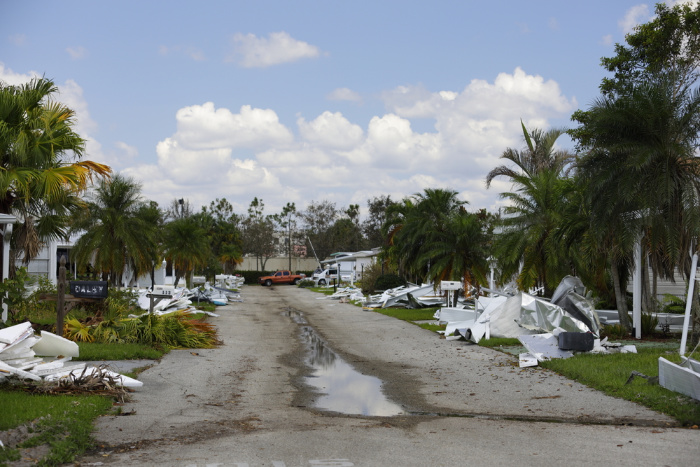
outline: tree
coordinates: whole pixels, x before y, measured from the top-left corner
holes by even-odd
[[[299,215],[303,223],[303,231],[317,257],[322,260],[335,251],[335,242],[332,236],[331,228],[337,219],[338,211],[334,203],[326,200],[320,202],[311,202],[305,211],[302,211]]]
[[[367,201],[368,211],[368,216],[362,224],[362,229],[364,237],[369,248],[376,248],[385,244],[386,239],[382,233],[382,226],[386,220],[387,212],[388,208],[395,203],[391,199],[389,195],[373,197]]]
[[[477,215],[468,212],[461,205],[455,214],[450,216],[442,233],[425,244],[424,250],[418,259],[420,263],[429,263],[427,278],[434,283],[437,284],[444,280],[461,281],[466,294],[468,294],[471,287],[476,287],[478,293],[481,284],[487,284],[486,278],[489,267],[487,259],[489,255],[487,233]]]
[[[113,286],[120,286],[124,272],[129,267],[136,276],[151,271],[157,257],[157,224],[149,221],[145,209],[148,209],[141,198],[141,186],[132,179],[117,174],[110,180],[104,180],[98,185],[83,211],[75,219],[71,229],[75,232],[83,232],[73,248],[74,259],[80,268],[89,265],[96,271],[108,277]]]
[[[603,95],[612,98],[626,95],[634,88],[647,82],[651,76],[668,77],[673,81],[673,94],[683,94],[692,88],[700,75],[700,2],[693,5],[689,3],[675,5],[669,8],[665,3],[657,3],[656,8],[656,16],[650,22],[636,26],[633,32],[625,36],[627,45],[615,44],[615,56],[601,58],[601,65],[614,76],[603,78],[600,88]],[[593,144],[588,140],[596,136],[590,133],[589,112],[579,109],[572,116],[572,120],[579,123],[579,127],[569,131],[572,137],[578,141],[578,148],[582,151]]]
[[[162,239],[158,232],[161,232],[164,224],[164,214],[155,201],[149,201],[140,205],[135,215],[144,222],[150,229],[154,229],[153,235],[153,239],[148,244],[148,256],[151,263],[150,270],[151,286],[155,286],[155,270],[160,266],[163,259],[162,243]],[[141,274],[135,274],[136,278]]]
[[[73,129],[75,113],[64,105],[53,100],[57,89],[52,81],[44,78],[37,78],[24,85],[14,86],[0,84],[0,213],[17,215],[21,223],[16,227],[13,237],[14,249],[22,251],[24,263],[28,263],[38,252],[41,241],[53,238],[65,238],[69,225],[69,217],[81,207],[80,196],[95,178],[108,177],[112,171],[108,166],[82,159],[86,142]]]
[[[273,215],[273,218],[280,228],[285,231],[285,247],[289,262],[288,270],[292,271],[293,233],[296,227],[296,223],[295,219],[297,214],[295,203],[289,203],[289,201],[279,214]]]
[[[604,78],[600,87],[604,95],[624,95],[633,87],[645,83],[650,75],[674,75],[673,93],[681,93],[690,89],[700,76],[700,4],[677,4],[671,7],[663,3],[656,4],[655,18],[649,22],[636,26],[633,32],[624,37],[628,45],[615,44],[615,56],[601,59],[602,66],[609,72],[614,74],[612,78]]]
[[[398,265],[400,272],[437,284],[443,280],[456,280],[463,281],[467,292],[470,285],[478,286],[485,281],[485,272],[488,268],[486,258],[487,245],[486,232],[483,224],[476,215],[468,213],[464,207],[465,202],[457,199],[457,191],[441,189],[426,189],[424,193],[418,193],[400,203],[394,204],[387,211],[387,220],[382,228],[389,242],[385,255]]]
[[[587,177],[591,201],[593,221],[603,231],[614,225],[617,250],[621,253],[612,258],[624,258],[628,265],[633,244],[644,234],[644,242],[663,275],[671,276],[674,265],[689,274],[687,253],[700,234],[700,163],[696,155],[698,136],[700,129],[700,90],[679,90],[676,79],[673,74],[662,74],[649,77],[649,81],[634,86],[621,96],[601,96],[589,110],[586,129],[589,152],[581,161],[580,170]],[[619,307],[624,287],[621,283],[618,298]],[[617,276],[624,277],[625,271],[618,271]]]
[[[513,184],[513,191],[501,193],[501,197],[511,202],[504,209],[504,215],[500,222],[502,230],[494,239],[494,253],[498,261],[504,280],[516,274],[519,288],[526,290],[535,286],[543,287],[547,295],[551,293],[568,269],[568,264],[562,262],[560,246],[552,235],[561,219],[561,213],[572,187],[564,178],[573,156],[565,151],[556,150],[555,142],[565,131],[560,129],[553,129],[546,132],[538,129],[530,131],[522,124],[523,136],[527,147],[521,152],[508,147],[500,157],[513,163],[494,168],[486,177],[487,189],[495,177],[501,176],[508,177]]]
[[[206,231],[200,225],[198,221],[193,215],[168,222],[165,226],[163,234],[163,245],[166,259],[172,263],[175,275],[174,285],[177,286],[180,278],[185,277],[187,282],[191,273],[198,267],[203,267],[207,265],[207,261],[211,254],[210,246]]]
[[[260,269],[264,270],[267,259],[274,255],[275,249],[274,223],[272,217],[264,215],[264,204],[263,200],[256,197],[252,200],[248,210],[248,215],[242,220],[243,232],[243,243],[244,251],[255,256]]]
[[[202,208],[202,218],[206,220],[206,229],[209,237],[212,253],[218,262],[223,265],[224,272],[228,274],[232,272],[236,266],[242,262],[243,248],[243,239],[239,228],[240,218],[233,210],[233,207],[225,198],[217,199],[211,202],[208,209],[205,207]]]

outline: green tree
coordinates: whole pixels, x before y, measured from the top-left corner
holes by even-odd
[[[385,245],[386,239],[382,232],[382,226],[385,222],[387,218],[387,211],[390,206],[395,204],[389,195],[382,195],[367,200],[368,212],[367,218],[362,224],[362,231],[368,248],[376,248]]]
[[[276,223],[285,233],[285,252],[289,260],[288,269],[292,270],[292,259],[294,248],[293,238],[295,237],[294,233],[296,228],[296,220],[297,212],[295,203],[288,203],[283,208],[281,212],[272,216],[273,219]]]
[[[592,210],[592,222],[604,231],[611,226],[615,227],[615,247],[619,254],[611,256],[629,265],[633,244],[643,235],[647,251],[663,276],[671,276],[674,266],[689,274],[687,253],[700,234],[700,163],[695,155],[700,127],[700,91],[679,91],[674,75],[651,76],[649,81],[635,86],[622,96],[602,96],[589,110],[586,131],[590,137],[586,140],[590,150],[580,163],[580,171],[587,177]],[[617,295],[619,308],[624,288],[623,282]],[[627,272],[618,270],[616,274],[623,278]]]
[[[80,268],[89,266],[109,279],[113,286],[121,285],[123,275],[128,266],[136,276],[151,271],[157,256],[157,225],[150,222],[143,216],[144,203],[141,197],[141,186],[132,179],[117,174],[110,180],[104,180],[98,185],[83,211],[75,218],[72,228],[73,232],[83,232],[73,249],[74,259]]]
[[[251,254],[256,258],[256,262],[260,270],[264,270],[265,266],[267,260],[274,255],[276,239],[274,233],[274,223],[272,217],[264,215],[264,204],[263,200],[256,197],[252,200],[248,210],[248,215],[242,220],[243,232],[243,246],[245,254]]]
[[[524,150],[506,149],[500,158],[508,160],[511,164],[496,167],[486,175],[487,188],[495,178],[501,176],[509,178],[514,190],[500,194],[502,198],[509,200],[510,204],[504,208],[504,214],[499,223],[501,230],[494,240],[494,254],[498,261],[503,281],[516,274],[519,288],[525,290],[536,286],[543,287],[546,295],[550,294],[564,275],[570,271],[568,262],[561,255],[561,247],[552,235],[561,220],[561,214],[572,188],[565,176],[573,156],[565,151],[557,150],[555,143],[565,130],[553,129],[545,132],[538,129],[530,131],[522,124],[523,135],[526,145]]]
[[[487,231],[478,216],[467,212],[464,207],[466,203],[458,199],[456,191],[441,189],[426,189],[424,193],[418,193],[391,206],[387,211],[387,220],[384,224],[382,230],[387,237],[389,246],[385,250],[385,255],[397,265],[402,274],[407,274],[425,281],[431,281],[437,285],[441,280],[457,280],[464,281],[464,288],[468,291],[470,285],[478,287],[485,282],[485,274],[487,269],[488,245]]]
[[[316,202],[312,201],[306,210],[302,211],[299,216],[303,224],[302,228],[304,235],[309,241],[319,260],[322,260],[335,252],[336,245],[332,233],[331,229],[338,217],[339,213],[334,203],[325,200],[321,202]]]
[[[20,220],[13,233],[13,248],[22,254],[25,264],[38,254],[41,241],[66,237],[70,217],[82,204],[80,196],[95,177],[108,177],[112,170],[107,166],[83,159],[85,142],[73,129],[75,114],[71,109],[53,99],[57,89],[52,81],[44,78],[37,78],[24,85],[12,86],[0,83],[0,213],[17,215]]]
[[[633,32],[625,36],[627,45],[615,44],[615,56],[601,59],[602,66],[609,72],[613,73],[613,77],[603,79],[600,90],[606,95],[614,94],[619,95],[626,94],[633,87],[645,83],[650,75],[674,75],[673,93],[684,92],[691,88],[700,75],[700,4],[680,3],[670,7],[664,3],[657,3],[655,9],[655,17],[649,22],[636,26]]]
[[[225,198],[217,199],[211,202],[208,208],[203,206],[202,211],[203,216],[208,218],[206,229],[208,231],[211,247],[211,251],[218,262],[223,265],[224,272],[229,274],[234,270],[236,266],[242,262],[243,248],[243,242],[241,233],[239,227],[240,221],[240,217],[234,212],[233,207]]]
[[[165,224],[163,235],[163,242],[165,257],[172,264],[175,275],[174,285],[177,286],[179,279],[184,277],[187,282],[197,267],[205,267],[211,254],[210,245],[207,233],[194,216],[176,219]]]

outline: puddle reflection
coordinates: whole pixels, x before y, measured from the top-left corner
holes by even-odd
[[[308,345],[309,353],[307,362],[312,369],[312,376],[306,378],[306,383],[316,388],[321,395],[315,404],[316,408],[347,414],[371,416],[392,416],[406,413],[400,406],[389,401],[381,391],[381,379],[359,373],[332,350],[328,346],[310,326],[301,326],[301,339]],[[287,315],[300,325],[306,323],[301,313],[293,311]]]

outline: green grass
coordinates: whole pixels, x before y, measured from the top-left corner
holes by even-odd
[[[89,361],[112,360],[149,359],[157,360],[167,353],[167,349],[157,349],[144,344],[128,343],[91,343],[79,342],[79,357],[74,358],[74,360]]]
[[[522,343],[516,338],[492,338],[488,339],[483,339],[479,340],[479,345],[484,347],[495,348],[503,347],[522,346]]]
[[[0,430],[8,430],[27,423],[31,423],[30,436],[15,447],[7,446],[0,450],[0,465],[22,458],[21,449],[45,445],[49,447],[49,452],[37,465],[58,465],[72,461],[92,446],[93,442],[91,435],[94,418],[111,411],[112,401],[108,398],[101,396],[74,396],[29,394],[3,386],[0,390],[0,405],[2,412],[0,419]]]

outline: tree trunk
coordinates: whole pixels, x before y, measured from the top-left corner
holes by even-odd
[[[615,260],[611,260],[611,273],[613,281],[617,308],[621,325],[623,325],[630,333],[632,329],[632,324],[629,317],[626,298],[626,294],[622,287],[620,279],[618,266]]]

